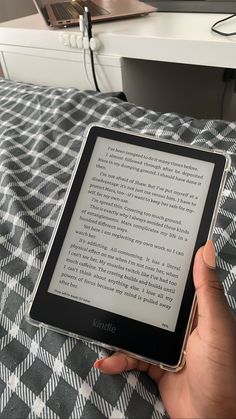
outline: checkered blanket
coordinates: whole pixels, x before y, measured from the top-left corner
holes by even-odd
[[[164,418],[166,414],[154,384],[145,374],[134,371],[116,376],[104,376],[92,367],[95,360],[106,351],[96,346],[30,325],[25,318],[26,307],[32,292],[50,238],[55,224],[80,146],[85,129],[89,123],[98,122],[108,127],[122,128],[162,138],[194,144],[205,147],[226,150],[231,153],[232,167],[228,175],[214,233],[214,240],[218,255],[218,270],[231,306],[236,309],[236,154],[236,124],[224,121],[198,120],[171,113],[163,114],[149,111],[105,94],[67,89],[42,87],[0,80],[0,276],[0,417],[5,418],[125,418]]]

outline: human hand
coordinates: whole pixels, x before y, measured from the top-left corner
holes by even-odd
[[[107,374],[115,374],[134,369],[147,372],[158,386],[163,403],[168,413],[171,418],[236,418],[236,321],[229,307],[221,285],[215,271],[215,256],[213,243],[209,240],[204,247],[200,248],[196,255],[193,270],[194,283],[197,295],[198,311],[196,318],[196,325],[188,339],[186,350],[186,363],[183,369],[176,373],[164,371],[158,367],[128,356],[121,352],[116,352],[112,356],[96,361],[94,366]]]

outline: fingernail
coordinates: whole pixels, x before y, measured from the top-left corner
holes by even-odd
[[[205,263],[209,268],[214,269],[216,268],[215,254],[215,250],[213,242],[210,240],[208,240],[205,245],[203,249],[203,258]]]
[[[100,359],[96,361],[95,360],[94,366],[95,368],[100,369],[101,369],[104,359]]]

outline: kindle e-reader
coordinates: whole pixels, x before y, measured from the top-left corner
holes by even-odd
[[[89,340],[111,349],[120,349],[138,358],[159,365],[163,368],[175,371],[182,367],[187,336],[191,328],[195,304],[195,294],[192,276],[192,269],[195,252],[211,236],[219,204],[219,200],[230,161],[229,157],[222,153],[180,144],[172,141],[155,139],[139,134],[92,125],[85,140],[68,189],[61,212],[46,254],[28,313],[29,319],[34,324],[76,337]]]

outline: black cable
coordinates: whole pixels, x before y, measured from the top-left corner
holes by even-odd
[[[236,14],[233,14],[229,16],[214,23],[211,28],[212,31],[223,36],[231,36],[236,35],[236,32],[226,32],[220,31],[214,28],[217,26],[217,25],[230,19],[236,16]]]
[[[89,41],[89,43],[92,37],[92,27],[91,16],[88,8],[87,5],[84,9],[84,23],[88,38]],[[97,81],[95,69],[94,58],[93,51],[89,44],[90,58],[91,66],[93,79],[96,90],[96,91],[100,92]]]
[[[94,62],[94,58],[92,49],[89,46],[90,54],[91,66],[92,70],[92,74],[94,83],[96,90],[96,91],[100,92],[100,90],[98,86],[96,75]]]

